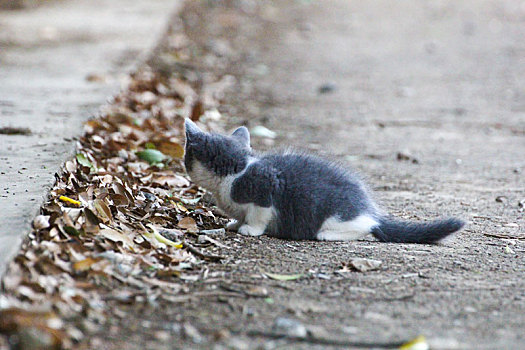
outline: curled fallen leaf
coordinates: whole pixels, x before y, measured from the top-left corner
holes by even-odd
[[[93,264],[94,265],[102,259],[98,258],[89,257],[82,260],[75,262],[72,266],[74,271],[77,273],[83,272],[89,270]]]
[[[99,235],[100,235],[114,242],[121,242],[126,246],[130,248],[134,248],[135,244],[131,238],[123,233],[111,228],[104,228],[99,231]]]
[[[196,223],[194,219],[190,217],[185,217],[178,222],[178,227],[185,229],[190,232],[197,232],[198,230],[197,224]]]
[[[155,183],[162,185],[166,185],[172,187],[186,187],[190,185],[190,183],[187,179],[182,176],[172,173],[165,173],[161,175],[154,178],[153,178],[152,182]]]
[[[38,215],[33,221],[33,227],[38,230],[50,227],[50,223],[49,222],[50,216],[48,215]]]
[[[263,272],[264,275],[269,278],[274,280],[283,281],[287,281],[296,280],[304,276],[303,274],[276,274],[267,272]]]
[[[98,199],[94,200],[93,205],[96,210],[98,214],[98,216],[104,223],[108,222],[112,220],[112,216],[111,211],[107,205],[103,200]]]
[[[170,141],[163,141],[156,144],[157,149],[164,154],[176,159],[182,159],[184,155],[184,149],[182,145],[178,143]]]

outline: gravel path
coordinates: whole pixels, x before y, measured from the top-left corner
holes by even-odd
[[[525,307],[524,231],[525,111],[525,9],[516,2],[482,1],[424,3],[412,0],[394,4],[388,1],[350,2],[344,0],[327,2],[285,2],[261,8],[255,17],[249,5],[239,11],[219,7],[202,14],[200,26],[187,25],[188,32],[210,46],[223,49],[235,63],[221,71],[238,77],[237,91],[229,96],[222,110],[234,124],[263,125],[279,134],[275,142],[255,138],[258,149],[289,144],[329,154],[361,171],[368,179],[385,209],[406,219],[423,220],[446,215],[458,216],[470,221],[466,229],[454,238],[437,246],[388,244],[365,241],[345,243],[288,242],[272,239],[239,237],[238,265],[226,267],[230,281],[246,280],[263,270],[280,273],[307,273],[311,277],[289,282],[259,281],[273,301],[231,299],[221,303],[201,299],[182,313],[199,328],[269,331],[279,317],[293,318],[321,337],[378,343],[408,339],[422,333],[434,348],[518,348],[525,345],[522,329]],[[380,271],[339,273],[343,265],[356,256],[382,260]],[[232,337],[231,344],[258,341],[264,343],[264,337]],[[293,348],[316,347],[311,343],[296,343]]]

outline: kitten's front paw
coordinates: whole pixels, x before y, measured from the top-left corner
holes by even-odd
[[[238,231],[241,226],[242,226],[242,222],[237,220],[234,220],[226,224],[226,226],[227,230],[234,231]]]
[[[263,229],[259,229],[248,225],[242,225],[238,230],[239,233],[246,236],[259,236],[263,234],[264,232],[264,230]]]

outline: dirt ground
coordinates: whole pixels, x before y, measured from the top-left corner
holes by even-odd
[[[524,219],[525,123],[525,7],[514,1],[421,2],[350,2],[344,0],[327,2],[287,1],[271,5],[199,3],[187,6],[181,14],[187,35],[201,44],[202,52],[213,51],[230,63],[195,61],[201,69],[236,76],[236,85],[220,109],[232,128],[238,125],[263,125],[279,134],[275,140],[253,137],[256,150],[290,144],[332,156],[361,171],[374,189],[383,208],[405,219],[422,220],[454,215],[469,221],[463,232],[439,245],[383,244],[371,238],[355,242],[293,242],[264,237],[254,238],[228,233],[220,241],[229,246],[227,261],[210,265],[208,276],[189,285],[196,296],[167,308],[140,307],[141,319],[119,319],[89,342],[128,348],[264,348],[324,349],[327,344],[269,337],[283,318],[306,328],[315,339],[343,348],[383,348],[424,334],[432,349],[514,349],[525,347],[523,328],[525,317]],[[355,256],[382,260],[381,268],[375,272],[345,272],[342,266]],[[305,275],[294,281],[277,281],[262,277],[261,272]],[[129,311],[137,305],[122,308]]]
[[[385,210],[405,219],[425,220],[443,216],[461,216],[469,225],[457,235],[438,245],[390,244],[376,242],[372,237],[354,242],[297,242],[227,233],[217,239],[226,246],[221,263],[208,263],[198,281],[186,281],[190,292],[173,299],[173,303],[118,305],[114,317],[83,341],[78,348],[131,349],[257,349],[392,348],[419,335],[425,335],[432,349],[516,349],[524,347],[523,325],[525,320],[525,221],[523,215],[525,188],[523,179],[525,135],[525,7],[513,1],[406,2],[288,1],[258,3],[250,2],[189,2],[179,15],[186,35],[196,42],[193,66],[163,66],[162,60],[152,63],[162,70],[193,69],[204,83],[208,74],[235,77],[235,84],[219,108],[227,129],[243,124],[251,128],[262,125],[278,133],[275,139],[253,136],[253,147],[260,150],[291,144],[334,158],[359,170],[367,179]],[[378,271],[358,272],[345,268],[351,259],[360,257],[382,261]],[[303,275],[286,282],[264,277],[266,273]],[[175,45],[177,26],[165,40],[165,45]],[[289,335],[275,340],[277,333]]]

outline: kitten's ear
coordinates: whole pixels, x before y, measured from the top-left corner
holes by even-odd
[[[185,120],[185,125],[186,137],[189,139],[193,136],[197,135],[203,132],[201,130],[193,121],[187,118]]]
[[[234,131],[231,136],[239,140],[245,144],[246,146],[250,147],[250,136],[249,132],[247,128],[243,126],[241,126]]]

